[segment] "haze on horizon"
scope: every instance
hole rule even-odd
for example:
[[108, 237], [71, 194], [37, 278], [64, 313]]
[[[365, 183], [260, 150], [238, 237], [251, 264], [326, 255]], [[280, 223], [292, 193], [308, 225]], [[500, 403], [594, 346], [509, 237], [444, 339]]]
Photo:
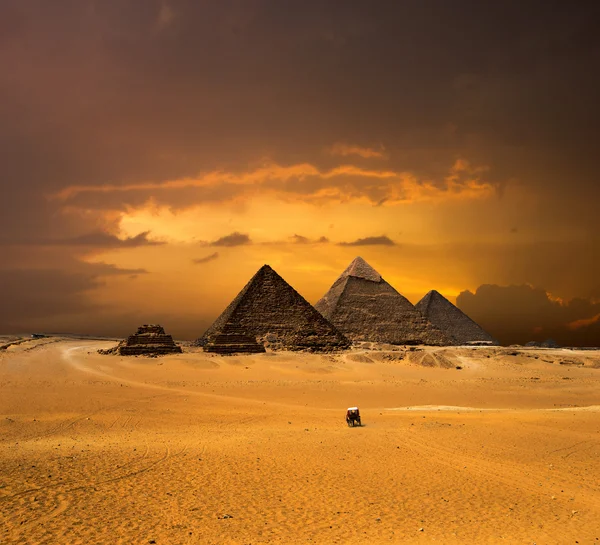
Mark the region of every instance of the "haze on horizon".
[[355, 256], [361, 255], [414, 304], [430, 289], [437, 289], [504, 343], [553, 338], [563, 344], [600, 345], [600, 231], [597, 130], [600, 125], [600, 39], [596, 31], [597, 7], [590, 3], [538, 2], [381, 2], [129, 0], [6, 0], [0, 4], [0, 153], [2, 181], [0, 199], [0, 334], [33, 330], [126, 335], [141, 323], [158, 322], [177, 338], [197, 338], [265, 262], [314, 304]]

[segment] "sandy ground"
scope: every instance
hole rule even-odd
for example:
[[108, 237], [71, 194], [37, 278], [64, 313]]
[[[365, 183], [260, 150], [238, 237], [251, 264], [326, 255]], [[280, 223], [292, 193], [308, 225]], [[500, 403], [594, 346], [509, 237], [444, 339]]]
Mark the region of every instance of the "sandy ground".
[[[600, 543], [600, 351], [584, 351], [495, 348], [463, 348], [386, 351], [358, 351], [329, 356], [284, 353], [225, 358], [189, 350], [182, 355], [159, 358], [130, 358], [97, 355], [96, 349], [111, 346], [110, 342], [46, 339], [16, 343], [0, 351], [0, 543], [96, 544], [279, 543]], [[364, 427], [348, 429], [344, 420], [346, 406], [360, 405]]]

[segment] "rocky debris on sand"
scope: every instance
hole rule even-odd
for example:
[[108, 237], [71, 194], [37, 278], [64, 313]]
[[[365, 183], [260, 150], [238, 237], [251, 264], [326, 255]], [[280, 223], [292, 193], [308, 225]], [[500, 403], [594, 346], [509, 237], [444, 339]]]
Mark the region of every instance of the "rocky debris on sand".
[[552, 339], [547, 339], [544, 341], [540, 342], [534, 341], [530, 341], [525, 344], [526, 347], [548, 348], [559, 348], [559, 345]]

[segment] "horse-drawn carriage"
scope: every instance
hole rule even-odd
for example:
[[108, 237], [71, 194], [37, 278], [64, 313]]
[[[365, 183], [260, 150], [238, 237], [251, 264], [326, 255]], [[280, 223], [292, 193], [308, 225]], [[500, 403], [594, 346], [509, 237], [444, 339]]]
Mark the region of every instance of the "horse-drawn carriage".
[[349, 427], [351, 426], [353, 427], [357, 425], [361, 427], [361, 420], [360, 413], [358, 407], [348, 407], [346, 415], [346, 421]]

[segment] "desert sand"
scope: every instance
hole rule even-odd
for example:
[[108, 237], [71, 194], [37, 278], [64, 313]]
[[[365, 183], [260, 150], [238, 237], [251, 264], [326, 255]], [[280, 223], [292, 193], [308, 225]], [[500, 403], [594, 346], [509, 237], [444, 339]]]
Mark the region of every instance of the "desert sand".
[[[385, 350], [356, 350], [331, 356], [280, 352], [224, 358], [187, 347], [184, 354], [154, 358], [97, 355], [114, 342], [53, 338], [23, 341], [0, 351], [0, 543], [130, 544], [249, 543], [600, 543], [600, 351], [493, 348], [429, 348]], [[359, 405], [364, 427], [348, 428], [344, 420], [346, 406]]]

